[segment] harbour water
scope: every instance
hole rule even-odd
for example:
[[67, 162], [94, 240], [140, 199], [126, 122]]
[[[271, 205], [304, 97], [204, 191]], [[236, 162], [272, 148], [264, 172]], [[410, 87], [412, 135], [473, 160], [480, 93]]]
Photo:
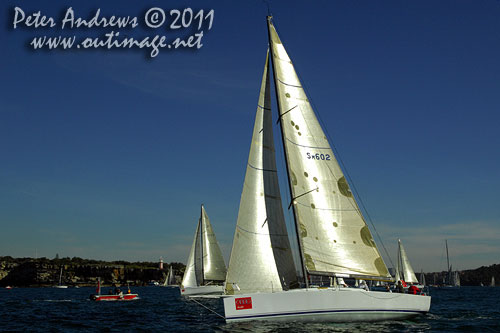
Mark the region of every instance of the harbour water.
[[[150, 332], [334, 332], [500, 332], [500, 288], [480, 287], [463, 287], [451, 290], [431, 289], [432, 303], [430, 313], [412, 320], [369, 323], [351, 323], [339, 324], [284, 322], [255, 322], [226, 324], [222, 318], [194, 302], [182, 298], [177, 288], [151, 287], [134, 287], [131, 291], [140, 295], [140, 300], [124, 302], [91, 302], [88, 296], [94, 292], [94, 288], [71, 288], [67, 289], [45, 288], [26, 288], [0, 289], [0, 331], [61, 332], [93, 332], [97, 331], [112, 332], [135, 331]], [[207, 307], [222, 315], [223, 311], [222, 302], [216, 298], [201, 301]]]

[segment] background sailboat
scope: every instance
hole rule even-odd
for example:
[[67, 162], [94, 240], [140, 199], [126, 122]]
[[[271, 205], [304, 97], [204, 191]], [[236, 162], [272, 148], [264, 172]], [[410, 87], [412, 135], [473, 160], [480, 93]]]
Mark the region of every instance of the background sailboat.
[[68, 288], [68, 286], [63, 284], [62, 281], [63, 266], [61, 266], [60, 269], [59, 280], [58, 285], [53, 286], [56, 288], [64, 289]]
[[164, 287], [175, 287], [179, 286], [175, 283], [175, 276], [174, 274], [172, 265], [170, 265], [169, 270], [166, 277], [164, 283], [161, 285]]
[[420, 274], [420, 278], [419, 282], [421, 286], [425, 286], [426, 284], [425, 275], [423, 271], [423, 269]]
[[447, 261], [447, 275], [443, 284], [442, 287], [448, 289], [460, 287], [460, 278], [458, 272], [459, 271], [453, 271], [452, 266], [450, 263], [449, 257], [448, 244], [446, 239], [445, 242]]
[[379, 320], [407, 318], [429, 311], [431, 297], [427, 296], [366, 291], [356, 288], [308, 288], [308, 275], [344, 277], [367, 280], [391, 280], [391, 276], [380, 254], [345, 178], [336, 160], [327, 138], [320, 125], [298, 78], [292, 63], [271, 21], [268, 16], [268, 29], [275, 88], [278, 102], [279, 117], [290, 191], [300, 255], [300, 269], [303, 273], [305, 288], [270, 292], [251, 293], [224, 297], [226, 321], [259, 320], [351, 321]]
[[218, 244], [209, 219], [203, 205], [201, 205], [201, 212], [190, 253], [180, 289], [182, 295], [209, 294], [223, 294], [223, 283], [225, 279], [226, 269], [220, 248]]
[[[396, 277], [396, 281], [401, 280], [405, 282], [406, 284], [410, 283], [417, 284], [418, 289], [423, 287], [423, 285], [418, 284], [419, 282], [417, 278], [411, 265], [403, 245], [400, 239], [398, 239], [398, 247], [397, 266], [396, 270], [397, 274]], [[409, 286], [405, 286], [406, 289]]]

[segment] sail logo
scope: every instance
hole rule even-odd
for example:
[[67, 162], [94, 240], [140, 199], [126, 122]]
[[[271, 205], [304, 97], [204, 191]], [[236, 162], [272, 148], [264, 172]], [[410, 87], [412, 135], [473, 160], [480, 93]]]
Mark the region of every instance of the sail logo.
[[252, 309], [252, 301], [251, 297], [246, 297], [242, 298], [236, 298], [235, 301], [236, 310], [251, 309]]

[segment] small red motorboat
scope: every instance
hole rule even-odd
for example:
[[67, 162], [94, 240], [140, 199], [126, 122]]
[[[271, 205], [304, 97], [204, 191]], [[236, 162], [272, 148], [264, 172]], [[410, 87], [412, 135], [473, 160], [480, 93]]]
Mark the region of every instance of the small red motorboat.
[[90, 296], [90, 299], [96, 301], [126, 301], [130, 300], [139, 299], [138, 294], [129, 294], [131, 293], [124, 294], [123, 293], [116, 295], [117, 294], [107, 295], [96, 295], [94, 294]]
[[139, 299], [139, 298], [138, 294], [133, 294], [130, 292], [130, 288], [129, 287], [127, 293], [124, 293], [119, 290], [121, 289], [115, 288], [115, 293], [105, 294], [101, 294], [100, 277], [98, 280], [97, 290], [96, 288], [96, 294], [94, 294], [90, 295], [90, 300], [97, 301], [126, 301]]

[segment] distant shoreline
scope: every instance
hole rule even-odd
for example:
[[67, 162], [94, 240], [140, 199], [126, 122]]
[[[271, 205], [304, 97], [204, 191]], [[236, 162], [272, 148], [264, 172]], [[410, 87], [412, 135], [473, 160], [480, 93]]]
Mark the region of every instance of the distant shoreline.
[[71, 258], [14, 258], [8, 256], [0, 258], [0, 287], [10, 286], [15, 287], [52, 287], [58, 284], [61, 277], [61, 284], [71, 287], [77, 287], [95, 286], [99, 277], [103, 286], [123, 285], [138, 286], [144, 286], [154, 282], [159, 283], [165, 281], [167, 270], [171, 265], [177, 277], [182, 276], [185, 268], [185, 264], [174, 262], [164, 264], [161, 270], [159, 263], [151, 262], [103, 261], [75, 257]]

